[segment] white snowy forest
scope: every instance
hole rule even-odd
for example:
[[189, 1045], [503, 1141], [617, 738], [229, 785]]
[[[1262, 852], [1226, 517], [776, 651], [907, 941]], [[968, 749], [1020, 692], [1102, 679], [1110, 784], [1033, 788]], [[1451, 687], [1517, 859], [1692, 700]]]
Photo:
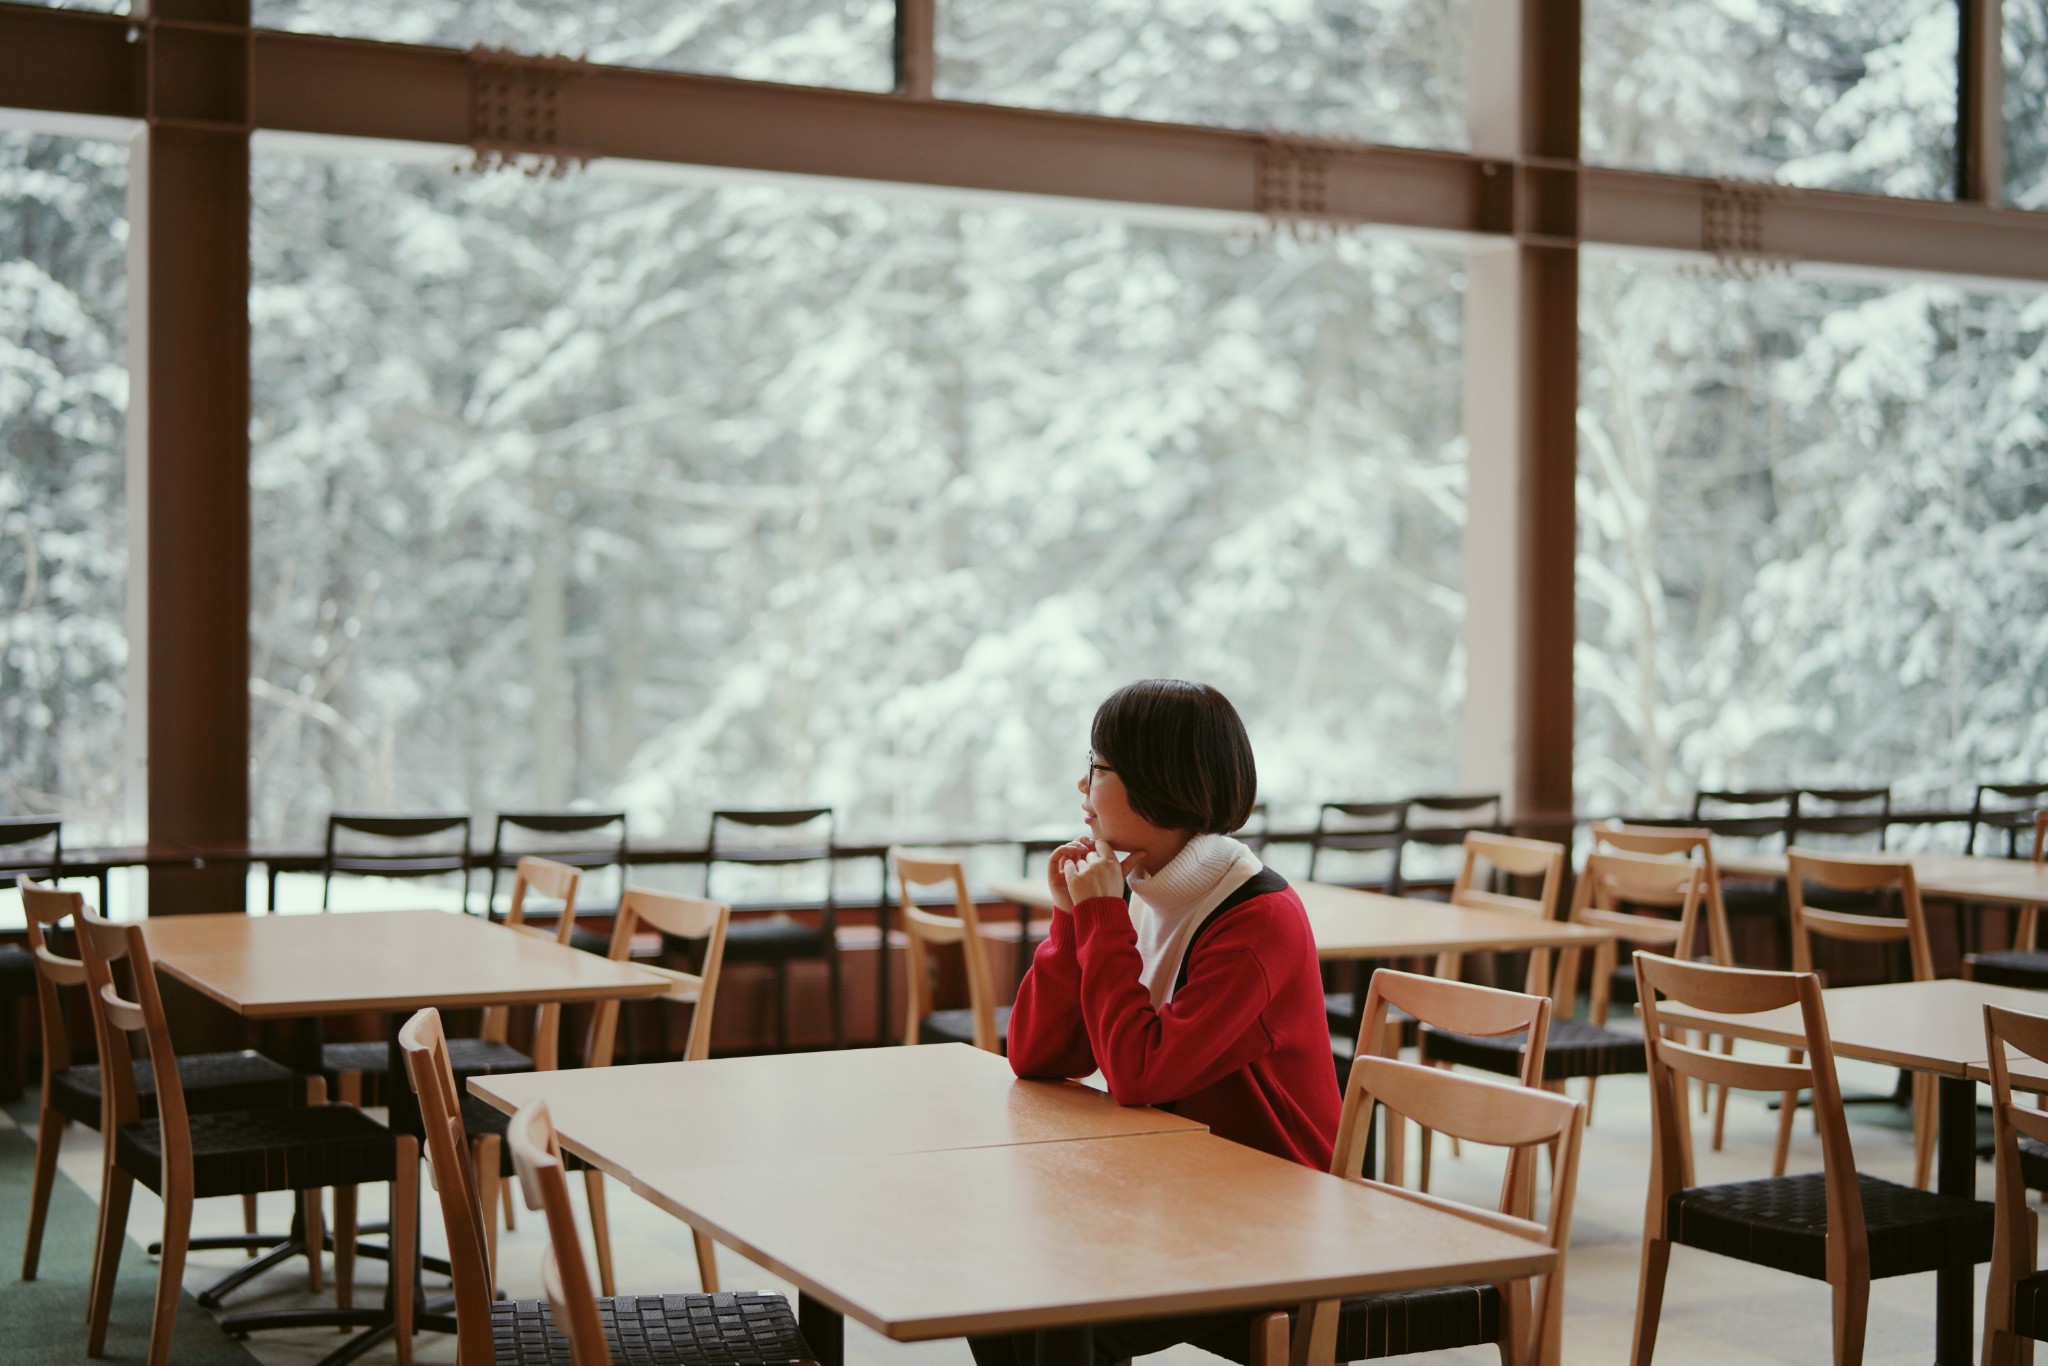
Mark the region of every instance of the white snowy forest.
[[[1462, 261], [1454, 248], [1372, 233], [1311, 240], [1086, 206], [1022, 205], [597, 164], [565, 179], [463, 174], [452, 155], [258, 141], [253, 163], [253, 837], [305, 840], [331, 807], [490, 810], [584, 802], [629, 809], [635, 834], [698, 835], [711, 806], [820, 801], [855, 835], [1019, 834], [1067, 823], [1094, 703], [1128, 678], [1165, 672], [1215, 681], [1245, 712], [1277, 820], [1317, 803], [1454, 785], [1463, 679]], [[2048, 296], [1795, 270], [1752, 277], [1587, 249], [1582, 270], [1577, 797], [1591, 811], [1666, 805], [1701, 785], [1890, 781], [1903, 804], [1966, 797], [1973, 782], [2048, 773]], [[124, 497], [126, 147], [22, 130], [0, 140], [0, 812], [61, 812], [73, 842], [140, 833], [123, 777], [128, 687]], [[1952, 192], [1957, 28], [1954, 0], [1585, 0], [1585, 157], [1595, 162], [1923, 197]], [[1444, 147], [1464, 144], [1466, 3], [940, 0], [940, 96]], [[889, 86], [890, 6], [865, 0], [358, 3], [258, 0], [259, 23], [387, 39], [587, 54], [595, 60], [869, 89]], [[2009, 199], [2048, 212], [2048, 0], [2006, 0]]]

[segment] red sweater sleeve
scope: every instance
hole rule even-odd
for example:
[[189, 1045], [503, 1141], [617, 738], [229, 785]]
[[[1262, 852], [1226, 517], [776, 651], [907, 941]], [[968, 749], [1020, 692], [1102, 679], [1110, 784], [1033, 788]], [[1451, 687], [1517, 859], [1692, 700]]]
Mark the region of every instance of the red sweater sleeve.
[[1028, 1078], [1068, 1078], [1089, 1076], [1098, 1068], [1080, 1006], [1081, 975], [1071, 914], [1056, 911], [1046, 940], [1036, 949], [1032, 964], [1019, 987], [1010, 1018], [1006, 1048], [1015, 1075]]
[[1164, 1007], [1155, 1007], [1140, 977], [1141, 961], [1126, 902], [1105, 896], [1079, 904], [1074, 910], [1081, 1014], [1098, 1063], [1114, 1099], [1127, 1106], [1177, 1101], [1211, 1086], [1272, 1050], [1273, 1042], [1261, 1019], [1273, 993], [1255, 947], [1257, 929], [1236, 917], [1216, 924], [1188, 960], [1188, 976]]

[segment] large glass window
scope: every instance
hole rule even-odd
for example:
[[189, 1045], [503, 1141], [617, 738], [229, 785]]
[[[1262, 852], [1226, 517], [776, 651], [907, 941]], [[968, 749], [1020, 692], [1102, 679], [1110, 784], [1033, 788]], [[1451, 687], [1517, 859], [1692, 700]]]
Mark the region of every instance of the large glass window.
[[600, 4], [569, 0], [254, 0], [253, 21], [262, 27], [409, 43], [458, 47], [495, 46], [530, 54], [560, 54], [612, 65], [667, 69], [786, 83], [885, 91], [893, 86], [893, 0], [606, 0]]
[[1734, 5], [1717, 0], [1584, 0], [1583, 140], [1586, 161], [1616, 166], [1779, 182], [1803, 186], [1936, 198], [1953, 194], [1959, 20], [1955, 0], [1772, 0]]
[[939, 0], [937, 94], [948, 98], [1175, 122], [1290, 131], [1407, 145], [1458, 148], [1467, 147], [1466, 108], [1469, 0], [1308, 0], [1279, 5], [1231, 0], [1112, 0], [1052, 0], [1027, 6], [993, 0]]
[[127, 805], [127, 553], [125, 496], [127, 148], [119, 143], [0, 130], [0, 738], [0, 815], [60, 815], [72, 846], [131, 836]]
[[1091, 710], [1117, 684], [1154, 673], [1207, 678], [1235, 697], [1254, 731], [1268, 795], [1283, 802], [1443, 785], [1457, 750], [1462, 499], [1458, 261], [1398, 242], [1355, 237], [1310, 243], [1152, 226], [1095, 210], [1031, 212], [767, 187], [453, 177], [416, 168], [261, 154], [255, 163], [255, 812], [260, 834], [304, 836], [331, 805], [487, 809], [586, 800], [629, 807], [636, 832], [698, 836], [713, 805], [832, 803], [852, 832], [997, 834], [1071, 825]]
[[2005, 165], [2007, 201], [2035, 211], [2048, 210], [2048, 0], [2004, 0], [2002, 34], [2005, 63], [2004, 113], [2006, 124]]
[[1859, 285], [1790, 278], [1718, 280], [1589, 252], [1582, 286], [1583, 390], [1580, 447], [1578, 795], [1592, 810], [1632, 809], [1683, 799], [1696, 787], [1891, 784], [1906, 805], [1968, 797], [1972, 784], [2048, 772], [2048, 589], [2041, 548], [2048, 543], [2048, 295], [1972, 293], [1932, 284]]

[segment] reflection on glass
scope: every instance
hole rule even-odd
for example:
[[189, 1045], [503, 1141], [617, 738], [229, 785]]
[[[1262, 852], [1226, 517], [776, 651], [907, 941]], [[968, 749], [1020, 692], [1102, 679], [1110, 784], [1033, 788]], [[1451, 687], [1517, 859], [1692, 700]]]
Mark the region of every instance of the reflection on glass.
[[1847, 5], [1836, 0], [1768, 0], [1738, 7], [1712, 0], [1584, 0], [1583, 151], [1589, 163], [1927, 198], [1952, 196], [1956, 113], [1958, 14], [1954, 0], [1882, 0]]
[[997, 0], [939, 0], [937, 92], [940, 97], [1151, 120], [1297, 132], [1404, 145], [1456, 148], [1467, 146], [1466, 103], [1469, 0], [1318, 0], [1279, 6], [1235, 0], [1188, 0], [1166, 5], [1130, 0], [1058, 0], [1022, 6]]
[[262, 835], [302, 835], [333, 805], [478, 810], [590, 801], [629, 808], [635, 835], [698, 836], [713, 805], [834, 805], [843, 835], [1011, 834], [1078, 820], [1074, 767], [1094, 707], [1115, 685], [1154, 673], [1207, 678], [1235, 697], [1251, 724], [1270, 798], [1312, 804], [1321, 794], [1444, 785], [1456, 752], [1463, 489], [1458, 262], [1387, 241], [1273, 242], [1147, 226], [1099, 213], [1032, 213], [776, 188], [452, 177], [409, 168], [264, 155], [255, 162], [254, 811]]
[[1695, 788], [1891, 785], [1901, 807], [1966, 804], [1973, 785], [2048, 773], [2048, 663], [2048, 584], [2036, 548], [2048, 543], [2048, 296], [1974, 293], [1923, 283], [1877, 287], [1779, 277], [1752, 282], [1707, 278], [1592, 254], [1583, 277], [1577, 775], [1581, 804], [1602, 812], [1685, 802]]
[[2048, 0], [2004, 0], [2002, 34], [2005, 63], [2004, 117], [2006, 122], [2005, 187], [2008, 203], [2036, 211], [2048, 210]]
[[890, 0], [666, 0], [376, 0], [254, 0], [253, 22], [260, 27], [427, 45], [501, 47], [525, 53], [575, 56], [606, 64], [673, 70], [797, 84], [884, 91], [893, 85], [894, 7]]
[[69, 847], [125, 836], [127, 668], [125, 490], [127, 149], [114, 143], [0, 130], [0, 318], [0, 633], [0, 815], [60, 815]]

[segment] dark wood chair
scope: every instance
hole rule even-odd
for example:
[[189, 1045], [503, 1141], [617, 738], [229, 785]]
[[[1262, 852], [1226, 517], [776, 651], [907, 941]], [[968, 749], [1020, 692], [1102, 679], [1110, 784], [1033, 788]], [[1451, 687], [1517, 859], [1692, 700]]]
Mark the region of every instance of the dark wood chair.
[[[2001, 985], [2035, 989], [2048, 988], [2048, 952], [2038, 947], [2039, 908], [2028, 906], [2020, 909], [2015, 928], [2014, 945], [2012, 949], [1966, 954], [1961, 974], [1967, 979]], [[2032, 860], [2040, 866], [2048, 854], [2048, 810], [2034, 814]]]
[[1461, 850], [1467, 833], [1504, 833], [1502, 822], [1503, 800], [1499, 793], [1475, 793], [1471, 794], [1426, 794], [1408, 798], [1405, 804], [1403, 849], [1401, 855], [1401, 894], [1409, 894], [1416, 885], [1443, 881], [1442, 850]]
[[[584, 875], [577, 911], [582, 917], [608, 917], [624, 887], [628, 864], [627, 819], [624, 811], [550, 811], [500, 812], [495, 816], [485, 901], [487, 913], [498, 918], [497, 893], [502, 873], [515, 869], [520, 857], [533, 854], [580, 869]], [[572, 926], [568, 941], [571, 946], [600, 955], [608, 953], [611, 941], [609, 931]]]
[[468, 911], [471, 865], [470, 818], [466, 815], [425, 815], [397, 816], [334, 812], [328, 817], [322, 859], [322, 911], [329, 909], [333, 881], [338, 875], [406, 879], [455, 875], [461, 877], [461, 909]]
[[2018, 857], [2022, 835], [2034, 826], [2036, 814], [2048, 805], [2048, 781], [1999, 784], [1979, 784], [1975, 789], [1963, 853], [1975, 855], [1980, 830], [1990, 831], [1994, 837], [2001, 829], [2006, 835], [2004, 857]]
[[[726, 962], [765, 962], [773, 968], [775, 1044], [779, 1049], [788, 1047], [789, 963], [805, 959], [822, 959], [827, 966], [834, 1047], [845, 1046], [841, 964], [836, 935], [837, 923], [834, 881], [835, 816], [831, 808], [721, 810], [712, 812], [707, 842], [705, 896], [734, 907], [726, 945]], [[812, 873], [814, 897], [788, 898], [780, 886], [769, 896], [732, 897], [718, 894], [745, 867], [786, 872], [803, 867]], [[790, 914], [795, 902], [817, 917], [815, 924]]]
[[[1985, 1262], [1992, 1253], [1993, 1213], [1990, 1204], [1916, 1189], [1857, 1172], [1848, 1134], [1818, 977], [1809, 972], [1770, 972], [1686, 963], [1640, 951], [1635, 955], [1644, 1024], [1650, 1051], [1653, 1147], [1631, 1366], [1651, 1366], [1672, 1246], [1683, 1245], [1830, 1283], [1833, 1293], [1834, 1360], [1843, 1366], [1861, 1362], [1871, 1280]], [[1689, 1079], [1776, 1094], [1811, 1089], [1823, 1153], [1821, 1172], [1699, 1186], [1690, 1184], [1689, 1123], [1684, 1082]], [[1764, 1062], [1698, 1049], [1663, 1033], [1658, 1004], [1667, 999], [1721, 1014], [1748, 1014], [1796, 1006], [1803, 1024], [1803, 1062]]]
[[1996, 1229], [1986, 1294], [1984, 1366], [2015, 1366], [2031, 1357], [2031, 1341], [2048, 1339], [2048, 1274], [2038, 1270], [2037, 1216], [2027, 1203], [2027, 1190], [2038, 1188], [2027, 1169], [2048, 1154], [2048, 1115], [2030, 1105], [2016, 1103], [2011, 1083], [2008, 1047], [2038, 1062], [2048, 1062], [2048, 1017], [1987, 1005], [1984, 1014], [1992, 1100]]
[[[1778, 852], [1788, 847], [1798, 808], [1798, 792], [1794, 789], [1758, 789], [1750, 790], [1701, 790], [1696, 792], [1691, 809], [1692, 822], [1709, 829], [1724, 845], [1732, 840], [1738, 850]], [[1723, 911], [1728, 920], [1768, 921], [1770, 940], [1780, 945], [1787, 912], [1783, 884], [1771, 879], [1723, 878], [1721, 896]], [[1789, 956], [1774, 961], [1789, 962]]]
[[[414, 1274], [418, 1154], [416, 1139], [388, 1130], [351, 1105], [315, 1105], [194, 1113], [188, 1105], [142, 926], [117, 925], [87, 913], [80, 915], [80, 941], [102, 1064], [104, 1133], [112, 1134], [111, 1157], [105, 1168], [89, 1309], [88, 1356], [103, 1352], [133, 1184], [138, 1181], [163, 1199], [164, 1219], [156, 1300], [149, 1347], [149, 1366], [168, 1366], [195, 1199], [276, 1191], [352, 1190], [363, 1183], [384, 1182], [392, 1187], [390, 1274], [397, 1284], [409, 1284]], [[345, 1306], [353, 1278], [354, 1220], [336, 1218], [335, 1281]], [[144, 1034], [156, 1092], [157, 1116], [144, 1118], [130, 1036]], [[412, 1295], [393, 1296], [398, 1359], [410, 1363]], [[125, 968], [125, 988], [115, 975]]]
[[[1380, 891], [1393, 895], [1401, 895], [1401, 855], [1408, 802], [1404, 799], [1394, 801], [1321, 803], [1310, 846], [1307, 880]], [[1355, 1037], [1360, 1025], [1363, 995], [1359, 984], [1371, 975], [1371, 964], [1351, 963], [1326, 967], [1326, 980], [1349, 984], [1345, 990], [1325, 990], [1326, 1013], [1334, 1036]], [[1339, 1079], [1349, 1071], [1347, 1059], [1339, 1061]]]
[[[21, 1021], [25, 1001], [36, 992], [36, 969], [28, 951], [13, 945], [0, 945], [0, 1097], [11, 1099], [21, 1093]], [[0, 870], [52, 883], [62, 867], [62, 821], [52, 819], [0, 818]], [[102, 879], [102, 907], [105, 899]]]

